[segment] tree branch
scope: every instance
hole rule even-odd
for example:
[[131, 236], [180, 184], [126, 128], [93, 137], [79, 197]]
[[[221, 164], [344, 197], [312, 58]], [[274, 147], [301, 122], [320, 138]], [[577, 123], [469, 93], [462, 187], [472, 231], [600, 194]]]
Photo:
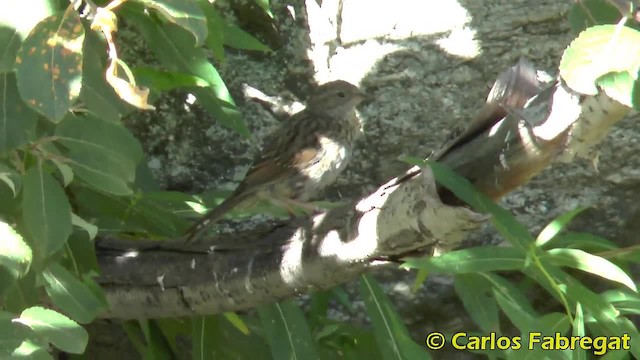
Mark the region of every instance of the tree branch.
[[[355, 278], [360, 274], [418, 250], [436, 255], [455, 247], [464, 236], [486, 220], [487, 216], [473, 212], [446, 190], [436, 185], [430, 170], [415, 168], [379, 187], [374, 193], [337, 209], [287, 223], [269, 224], [231, 236], [223, 235], [211, 240], [217, 246], [195, 245], [128, 242], [115, 239], [102, 239], [99, 243], [99, 263], [103, 275], [98, 279], [106, 293], [110, 308], [103, 316], [122, 319], [184, 316], [244, 310], [304, 293], [332, 287]], [[536, 96], [524, 105], [531, 94], [520, 103], [523, 85], [519, 80], [536, 71], [522, 61], [501, 75], [485, 106], [480, 113], [487, 126], [474, 126], [476, 119], [437, 154], [436, 159], [471, 181], [480, 191], [496, 199], [527, 182], [554, 161], [570, 161], [576, 156], [590, 156], [590, 151], [630, 109], [609, 98], [603, 93], [588, 97], [574, 93], [560, 80], [540, 91], [535, 87]]]

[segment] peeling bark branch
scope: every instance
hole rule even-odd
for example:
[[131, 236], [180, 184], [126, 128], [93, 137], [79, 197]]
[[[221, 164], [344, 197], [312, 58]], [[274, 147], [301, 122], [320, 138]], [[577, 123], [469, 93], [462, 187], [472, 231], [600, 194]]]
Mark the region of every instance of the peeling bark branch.
[[[103, 238], [99, 244], [99, 263], [103, 274], [99, 279], [111, 307], [104, 317], [124, 319], [198, 315], [243, 310], [308, 292], [332, 287], [355, 278], [360, 274], [416, 250], [437, 254], [452, 248], [470, 231], [486, 220], [487, 216], [471, 211], [451, 194], [436, 185], [429, 169], [413, 168], [403, 175], [390, 181], [368, 196], [345, 206], [308, 218], [285, 223], [271, 224], [226, 238], [215, 239], [216, 246], [209, 248], [206, 243], [193, 245], [128, 242]], [[521, 62], [500, 76], [512, 86], [489, 100], [480, 113], [495, 119], [464, 132], [437, 155], [437, 159], [471, 181], [482, 192], [496, 199], [524, 184], [554, 161], [569, 161], [576, 156], [589, 156], [589, 152], [630, 109], [609, 98], [604, 93], [589, 97], [573, 93], [560, 79], [541, 91], [523, 107], [511, 100], [520, 84], [504, 74], [511, 71], [511, 76], [530, 75], [531, 69]]]

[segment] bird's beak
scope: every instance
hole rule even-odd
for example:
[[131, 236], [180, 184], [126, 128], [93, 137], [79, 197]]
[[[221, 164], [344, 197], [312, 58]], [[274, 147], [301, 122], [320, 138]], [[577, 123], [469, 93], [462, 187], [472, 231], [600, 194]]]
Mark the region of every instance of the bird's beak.
[[364, 92], [360, 90], [358, 93], [358, 97], [359, 97], [361, 102], [368, 102], [373, 100], [374, 98], [373, 96]]

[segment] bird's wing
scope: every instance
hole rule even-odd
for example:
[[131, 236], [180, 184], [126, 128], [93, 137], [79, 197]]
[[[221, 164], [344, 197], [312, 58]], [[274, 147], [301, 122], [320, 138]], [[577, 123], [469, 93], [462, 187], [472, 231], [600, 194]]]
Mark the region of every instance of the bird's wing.
[[237, 190], [239, 192], [251, 192], [258, 191], [262, 188], [287, 179], [300, 170], [299, 164], [311, 161], [317, 155], [316, 144], [317, 140], [314, 132], [308, 129], [313, 126], [308, 113], [304, 110], [289, 118], [270, 136], [261, 152], [261, 156], [256, 159]]

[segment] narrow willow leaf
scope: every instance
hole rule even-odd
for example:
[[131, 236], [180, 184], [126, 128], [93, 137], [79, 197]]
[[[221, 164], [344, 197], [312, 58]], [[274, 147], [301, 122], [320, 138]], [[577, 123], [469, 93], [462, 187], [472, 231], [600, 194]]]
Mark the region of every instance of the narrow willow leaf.
[[87, 324], [94, 320], [99, 313], [106, 308], [106, 304], [102, 303], [85, 284], [74, 276], [66, 269], [58, 264], [52, 264], [42, 273], [45, 281], [45, 290], [55, 305], [76, 321], [83, 324]]
[[524, 332], [536, 330], [535, 325], [535, 318], [517, 303], [512, 302], [510, 298], [506, 297], [505, 294], [499, 291], [494, 291], [494, 295], [497, 302], [504, 313], [506, 314], [509, 319], [520, 331]]
[[[192, 351], [194, 359], [244, 359], [267, 360], [273, 359], [263, 336], [253, 333], [246, 335], [242, 334], [239, 329], [228, 321], [224, 319], [222, 315], [204, 316], [193, 317], [190, 322], [191, 326]], [[254, 323], [253, 327], [260, 327], [259, 319], [253, 318]]]
[[578, 215], [589, 207], [581, 207], [563, 214], [557, 217], [544, 228], [540, 233], [537, 238], [535, 243], [537, 247], [541, 247], [553, 239], [558, 234]]
[[303, 313], [299, 306], [290, 301], [258, 307], [258, 311], [266, 338], [270, 346], [271, 353], [274, 359], [320, 359], [312, 336], [307, 324]]
[[250, 331], [249, 330], [247, 326], [244, 322], [236, 313], [232, 312], [226, 312], [222, 314], [229, 322], [241, 332], [245, 335], [248, 335]]
[[[526, 227], [517, 221], [517, 220], [510, 212], [496, 204], [489, 198], [485, 195], [477, 191], [470, 182], [442, 164], [435, 162], [427, 162], [433, 173], [436, 181], [454, 193], [454, 195], [470, 205], [477, 211], [493, 215], [491, 221], [500, 234], [514, 246], [522, 250], [526, 251], [534, 240]], [[404, 159], [404, 160], [415, 165], [423, 167], [426, 163], [422, 160], [414, 158]]]
[[65, 12], [52, 15], [39, 23], [24, 41], [16, 57], [16, 73], [19, 91], [22, 98], [29, 106], [46, 117], [53, 122], [57, 123], [62, 119], [80, 94], [82, 75], [82, 46], [84, 39], [84, 30], [77, 12], [70, 5]]
[[616, 309], [620, 311], [624, 314], [631, 314], [640, 315], [640, 295], [634, 293], [630, 293], [626, 291], [616, 290], [610, 290], [600, 295], [605, 299], [605, 300], [613, 305]]
[[37, 113], [32, 110], [23, 102], [18, 93], [15, 75], [10, 72], [5, 74], [0, 74], [0, 153], [21, 146], [34, 139], [37, 120]]
[[385, 293], [379, 285], [372, 279], [366, 276], [361, 276], [359, 284], [360, 293], [365, 305], [366, 309], [374, 328], [374, 333], [378, 347], [382, 354], [384, 359], [421, 359], [430, 358], [425, 348], [412, 340], [406, 327], [394, 309]]
[[[572, 336], [584, 337], [586, 335], [585, 331], [584, 316], [583, 312], [582, 307], [579, 302], [576, 305], [576, 309], [574, 319], [572, 326]], [[587, 360], [586, 351], [578, 347], [572, 351], [572, 360]]]
[[74, 354], [79, 354], [83, 353], [88, 342], [88, 334], [83, 328], [73, 321], [58, 312], [40, 307], [32, 307], [23, 311], [18, 319], [13, 320], [29, 327], [37, 334], [50, 342], [59, 349], [66, 352]]
[[203, 45], [207, 35], [207, 21], [202, 11], [195, 0], [139, 0], [144, 4], [159, 11], [165, 17], [170, 21], [178, 25], [188, 31], [192, 33], [195, 38], [196, 47]]
[[11, 275], [12, 277], [16, 278], [24, 276], [30, 268], [33, 256], [31, 248], [27, 245], [19, 234], [8, 224], [0, 220], [0, 249], [0, 265], [4, 267]]
[[410, 268], [425, 269], [431, 272], [466, 273], [511, 270], [520, 270], [524, 268], [525, 264], [525, 255], [519, 250], [512, 248], [492, 246], [484, 246], [473, 248], [460, 250], [447, 253], [437, 257], [425, 258], [407, 258], [401, 268]]
[[71, 208], [63, 189], [50, 174], [44, 173], [38, 165], [29, 169], [23, 177], [23, 194], [22, 201], [23, 219], [27, 230], [31, 235], [42, 255], [46, 257], [57, 251], [64, 245], [72, 230], [71, 221]]
[[579, 269], [625, 285], [632, 290], [638, 292], [633, 280], [619, 267], [608, 260], [603, 258], [583, 251], [578, 249], [552, 249], [548, 251], [548, 259], [554, 264], [558, 266], [566, 266]]
[[556, 236], [553, 242], [555, 247], [560, 248], [578, 248], [592, 253], [602, 251], [618, 249], [617, 245], [609, 240], [599, 236], [587, 233], [575, 232], [565, 232]]
[[454, 284], [456, 292], [463, 304], [468, 314], [473, 320], [485, 333], [500, 332], [500, 328], [497, 303], [491, 291], [491, 284], [479, 274], [460, 274], [455, 276], [455, 280]]

